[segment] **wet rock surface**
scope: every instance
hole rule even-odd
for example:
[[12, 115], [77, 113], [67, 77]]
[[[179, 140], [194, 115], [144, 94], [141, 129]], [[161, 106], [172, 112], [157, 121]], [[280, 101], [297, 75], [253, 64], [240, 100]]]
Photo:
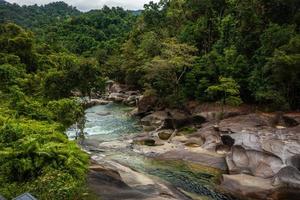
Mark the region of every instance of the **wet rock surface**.
[[[135, 153], [160, 160], [180, 160], [214, 168], [224, 173], [220, 186], [222, 190], [242, 199], [268, 199], [272, 200], [291, 199], [300, 194], [300, 114], [295, 113], [289, 114], [282, 114], [248, 113], [236, 111], [229, 111], [222, 114], [216, 111], [203, 111], [195, 108], [193, 112], [165, 109], [155, 110], [154, 106], [156, 100], [139, 96], [136, 92], [127, 92], [114, 85], [111, 100], [124, 103], [130, 96], [130, 101], [137, 101], [137, 108], [133, 114], [141, 117], [141, 123], [144, 127], [144, 132], [127, 139], [125, 145], [120, 143], [104, 143], [101, 148], [112, 149], [132, 149]], [[117, 173], [113, 173], [113, 181], [116, 185], [121, 184], [120, 194], [129, 199], [136, 195], [140, 199], [171, 199], [180, 197], [161, 195], [154, 195], [149, 191], [156, 191], [153, 186], [142, 186], [134, 187], [119, 177]], [[194, 127], [194, 131], [183, 133], [181, 128], [187, 126]], [[107, 199], [117, 199], [117, 196], [107, 196]]]
[[111, 82], [106, 89], [107, 93], [107, 96], [104, 98], [106, 99], [113, 102], [122, 103], [129, 106], [137, 106], [137, 104], [140, 98], [142, 97], [139, 91], [135, 90], [130, 90], [130, 88], [128, 86], [116, 83], [117, 82]]
[[88, 176], [88, 181], [89, 187], [92, 192], [98, 196], [100, 196], [102, 200], [121, 200], [119, 199], [128, 200], [153, 199], [164, 200], [189, 199], [174, 188], [167, 184], [145, 175], [132, 170], [125, 166], [112, 162], [99, 164], [99, 163], [94, 161], [94, 165], [90, 166], [90, 170]]
[[222, 170], [224, 171], [228, 169], [227, 168], [225, 161], [225, 158], [221, 156], [203, 152], [193, 152], [186, 150], [172, 150], [174, 151], [169, 151], [160, 155], [158, 158], [158, 159], [169, 160], [182, 160], [190, 162], [197, 163], [201, 165], [207, 166]]
[[88, 108], [98, 105], [105, 105], [111, 103], [111, 101], [100, 99], [89, 99], [91, 100], [87, 100], [83, 102], [84, 106], [84, 107]]
[[271, 180], [243, 174], [239, 174], [237, 175], [223, 175], [221, 186], [223, 189], [241, 198], [242, 199], [267, 199], [271, 197], [274, 192], [276, 188], [271, 184]]
[[[264, 198], [277, 199], [281, 195], [288, 196], [295, 193], [294, 188], [299, 188], [300, 172], [300, 135], [299, 116], [294, 114], [287, 117], [284, 114], [279, 120], [277, 114], [241, 114], [238, 112], [229, 112], [223, 120], [217, 120], [217, 114], [210, 112], [192, 114], [192, 123], [188, 119], [185, 124], [201, 124], [201, 128], [193, 133], [183, 136], [177, 135], [170, 141], [162, 143], [157, 147], [135, 147], [139, 152], [165, 160], [183, 160], [188, 162], [192, 162], [222, 170], [228, 170], [229, 174], [224, 176], [221, 186], [224, 190], [242, 198], [259, 199], [266, 199]], [[166, 121], [170, 115], [165, 111], [157, 111], [141, 119], [143, 124], [157, 127]], [[164, 128], [156, 135], [152, 134], [154, 140], [166, 140], [170, 135], [170, 131], [164, 133]], [[300, 196], [300, 192], [296, 193]]]
[[227, 155], [226, 160], [229, 170], [230, 173], [243, 173], [252, 175], [257, 177], [268, 178], [272, 177], [283, 167], [283, 163], [280, 158], [277, 157], [271, 154], [270, 154], [255, 150], [247, 150], [245, 149], [241, 146], [233, 146], [231, 152]]

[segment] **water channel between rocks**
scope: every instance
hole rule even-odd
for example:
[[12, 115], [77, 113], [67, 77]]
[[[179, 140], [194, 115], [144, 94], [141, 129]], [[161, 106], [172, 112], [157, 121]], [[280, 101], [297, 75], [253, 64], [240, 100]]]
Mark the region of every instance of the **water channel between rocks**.
[[[130, 147], [125, 150], [119, 151], [116, 149], [96, 153], [105, 160], [111, 160], [127, 166], [136, 171], [153, 176], [158, 177], [168, 182], [174, 187], [186, 192], [194, 194], [197, 198], [195, 199], [210, 200], [233, 200], [233, 198], [216, 191], [216, 183], [220, 177], [220, 172], [211, 168], [204, 167], [190, 163], [178, 161], [160, 161], [135, 153]], [[88, 140], [98, 143], [113, 141], [120, 141], [142, 131], [138, 119], [130, 117], [129, 113], [133, 108], [113, 103], [105, 105], [101, 105], [90, 108], [85, 111], [86, 122], [84, 131]], [[71, 128], [66, 132], [70, 138], [74, 138], [75, 130]]]

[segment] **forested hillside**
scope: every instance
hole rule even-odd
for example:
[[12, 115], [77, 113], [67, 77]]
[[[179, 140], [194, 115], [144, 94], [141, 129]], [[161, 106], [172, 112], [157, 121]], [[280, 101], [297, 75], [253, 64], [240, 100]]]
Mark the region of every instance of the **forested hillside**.
[[105, 6], [100, 10], [93, 10], [86, 13], [82, 13], [75, 8], [63, 2], [57, 2], [41, 6], [20, 6], [16, 4], [5, 3], [0, 5], [0, 23], [9, 22], [15, 23], [25, 28], [31, 29], [36, 35], [38, 40], [52, 46], [57, 51], [65, 51], [87, 56], [106, 56], [114, 51], [114, 49], [118, 49], [120, 43], [124, 42], [124, 38], [131, 29], [138, 13], [133, 11], [126, 11], [121, 8], [113, 8], [111, 9]]
[[210, 101], [220, 101], [238, 106], [241, 102], [262, 105], [269, 109], [299, 109], [300, 104], [300, 37], [299, 33], [300, 23], [299, 1], [295, 0], [288, 1], [280, 0], [269, 1], [263, 0], [203, 0], [199, 1], [191, 0], [174, 0], [168, 1], [164, 0], [157, 4], [153, 3], [146, 5], [142, 15], [136, 24], [128, 39], [123, 45], [120, 57], [118, 53], [109, 59], [106, 64], [110, 77], [144, 89], [160, 98], [163, 103], [176, 106], [189, 99], [196, 99], [203, 102]]
[[70, 6], [63, 2], [58, 2], [52, 3], [42, 6], [33, 5], [31, 6], [20, 6], [17, 4], [11, 4], [4, 1], [1, 3], [0, 1], [0, 17], [1, 15], [0, 21], [1, 23], [9, 21], [17, 24], [27, 28], [37, 29], [38, 28], [44, 28], [51, 23], [57, 23], [66, 19], [70, 17], [79, 15], [81, 13], [75, 7]]
[[82, 117], [83, 109], [79, 103], [72, 98], [74, 93], [84, 96], [103, 93], [106, 80], [111, 79], [128, 85], [144, 92], [144, 96], [156, 97], [158, 105], [165, 107], [182, 107], [190, 100], [234, 105], [253, 104], [264, 110], [300, 110], [300, 0], [163, 0], [159, 3], [151, 2], [145, 6], [143, 11], [132, 12], [117, 8], [104, 7], [100, 10], [93, 10], [83, 14], [75, 8], [61, 2], [40, 6], [22, 6], [0, 2], [0, 185], [0, 193], [10, 199], [23, 192], [30, 192], [40, 199], [82, 199], [81, 194], [85, 193], [85, 181], [88, 162], [88, 156], [80, 150], [75, 143], [68, 140], [64, 133], [67, 128]]
[[126, 34], [130, 29], [134, 19], [130, 12], [119, 8], [110, 9], [106, 7], [101, 10], [81, 13], [74, 8], [60, 2], [42, 6], [21, 6], [5, 3], [0, 5], [0, 81], [0, 194], [10, 199], [25, 192], [30, 192], [39, 199], [84, 199], [83, 194], [87, 192], [86, 185], [86, 176], [88, 161], [88, 156], [78, 148], [75, 142], [70, 142], [64, 133], [67, 128], [83, 117], [83, 109], [79, 102], [71, 98], [73, 93], [78, 92], [84, 96], [89, 96], [93, 92], [102, 92], [105, 85], [105, 77], [98, 62], [102, 58], [96, 56], [107, 56], [122, 43]]
[[[0, 167], [0, 193], [6, 197], [11, 198], [26, 191], [30, 191], [40, 199], [72, 199], [80, 191], [84, 191], [85, 175], [87, 164], [87, 155], [80, 150], [75, 143], [69, 142], [67, 137], [63, 133], [65, 129], [81, 117], [83, 111], [79, 103], [71, 99], [62, 99], [61, 93], [67, 96], [66, 90], [62, 91], [55, 88], [59, 84], [63, 84], [57, 79], [66, 76], [67, 67], [74, 63], [75, 66], [75, 57], [71, 55], [66, 55], [52, 52], [48, 49], [36, 44], [32, 33], [25, 30], [14, 24], [1, 24], [0, 29], [0, 78], [1, 82], [0, 89]], [[73, 84], [68, 82], [69, 85]]]
[[70, 18], [60, 23], [51, 24], [39, 31], [40, 39], [50, 45], [60, 50], [65, 49], [70, 52], [80, 55], [97, 57], [101, 63], [102, 61], [102, 56], [106, 56], [110, 54], [120, 47], [120, 45], [124, 40], [126, 35], [131, 29], [136, 18], [130, 11], [126, 11], [121, 8], [112, 8], [104, 7], [100, 10], [93, 10], [75, 17]]

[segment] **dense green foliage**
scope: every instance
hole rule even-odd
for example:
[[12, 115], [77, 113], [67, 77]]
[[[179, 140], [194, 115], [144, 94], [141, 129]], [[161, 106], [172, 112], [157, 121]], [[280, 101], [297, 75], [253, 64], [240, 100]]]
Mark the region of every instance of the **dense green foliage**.
[[13, 22], [24, 27], [28, 28], [32, 28], [36, 29], [40, 27], [43, 28], [52, 23], [57, 23], [65, 20], [71, 17], [79, 15], [81, 13], [76, 8], [69, 6], [63, 2], [57, 2], [48, 4], [44, 6], [39, 6], [35, 5], [29, 6], [20, 6], [16, 4], [4, 3], [0, 3], [0, 23], [7, 22]]
[[[219, 86], [219, 78], [222, 77], [226, 80], [231, 80], [235, 83], [232, 89], [239, 88], [239, 93], [242, 101], [248, 103], [256, 103], [272, 109], [295, 109], [300, 107], [300, 82], [299, 75], [300, 71], [299, 58], [300, 50], [299, 46], [300, 14], [299, 10], [300, 2], [296, 0], [287, 1], [279, 0], [272, 1], [260, 0], [251, 1], [233, 0], [163, 0], [159, 3], [149, 3], [145, 8], [120, 52], [114, 56], [110, 57], [106, 63], [107, 73], [110, 77], [129, 84], [156, 92], [163, 102], [173, 103], [180, 99], [196, 99], [202, 101], [215, 101], [223, 99], [222, 94], [211, 95], [210, 90]], [[197, 49], [192, 51], [186, 49]]]
[[38, 32], [42, 40], [58, 49], [66, 49], [71, 52], [74, 53], [87, 56], [92, 55], [97, 58], [100, 62], [104, 61], [106, 57], [119, 48], [119, 44], [123, 42], [126, 35], [131, 29], [133, 22], [136, 17], [130, 12], [119, 8], [113, 8], [103, 7], [102, 10], [93, 10], [75, 17], [69, 18], [63, 22], [50, 25]]
[[[70, 98], [74, 92], [90, 97], [92, 93], [102, 92], [105, 86], [105, 78], [100, 66], [120, 45], [129, 31], [136, 17], [128, 11], [118, 8], [111, 8], [105, 7], [101, 10], [82, 13], [62, 2], [58, 2], [42, 6], [20, 6], [16, 4], [0, 3], [0, 53], [0, 77], [1, 81], [0, 90], [1, 99], [0, 132], [0, 147], [1, 151], [0, 168], [0, 193], [9, 198], [26, 191], [31, 192], [40, 199], [78, 199], [85, 188], [85, 177], [87, 161], [87, 156], [79, 150], [74, 142], [69, 142], [63, 133], [66, 128], [82, 117], [83, 111], [81, 106], [74, 100]], [[25, 30], [19, 26], [29, 28], [32, 32]], [[6, 22], [14, 22], [18, 25]]]
[[221, 104], [239, 105], [243, 102], [260, 105], [265, 108], [287, 110], [300, 108], [300, 0], [162, 0], [158, 3], [151, 2], [145, 6], [143, 11], [125, 11], [120, 8], [109, 8], [105, 6], [100, 10], [94, 10], [84, 13], [62, 2], [54, 3], [43, 6], [21, 6], [0, 2], [0, 164], [0, 193], [9, 198], [26, 191], [31, 192], [40, 199], [80, 199], [85, 187], [85, 176], [87, 168], [87, 157], [74, 142], [70, 142], [63, 133], [66, 128], [81, 118], [83, 111], [77, 101], [71, 98], [75, 94], [86, 96], [103, 92], [105, 85], [105, 81], [109, 78], [142, 90], [145, 94], [157, 96], [161, 105], [170, 107], [183, 106], [187, 100], [196, 100], [203, 102], [221, 102]]
[[138, 13], [130, 11], [126, 11], [121, 8], [109, 8], [105, 6], [100, 10], [94, 10], [84, 13], [82, 13], [75, 8], [70, 6], [63, 2], [58, 2], [40, 6], [35, 5], [31, 6], [20, 6], [16, 4], [11, 4], [7, 3], [3, 4], [0, 3], [0, 23], [7, 22], [13, 22], [23, 27], [29, 28], [34, 31], [37, 36], [37, 39], [50, 45], [54, 50], [59, 51], [71, 52], [77, 54], [87, 56], [93, 55], [96, 58], [101, 62], [104, 62], [106, 57], [112, 54], [120, 45], [123, 42], [126, 35], [131, 29]]
[[[0, 28], [0, 78], [1, 82], [0, 91], [0, 193], [6, 197], [11, 198], [28, 191], [40, 199], [76, 199], [84, 192], [88, 158], [86, 154], [80, 150], [75, 142], [70, 142], [63, 132], [69, 126], [82, 117], [83, 110], [80, 104], [72, 99], [59, 99], [63, 96], [66, 97], [76, 88], [80, 89], [84, 84], [84, 91], [90, 91], [92, 87], [86, 87], [86, 78], [63, 86], [61, 80], [49, 83], [49, 76], [58, 79], [62, 77], [52, 75], [56, 73], [63, 76], [63, 81], [67, 82], [64, 78], [73, 72], [66, 69], [69, 63], [74, 63], [75, 69], [82, 69], [75, 72], [78, 76], [85, 76], [87, 71], [94, 73], [96, 66], [86, 59], [76, 64], [76, 59], [81, 59], [74, 56], [55, 53], [50, 51], [41, 51], [42, 47], [35, 44], [33, 34], [14, 24], [2, 24]], [[47, 87], [51, 88], [57, 96], [49, 92]], [[98, 78], [97, 73], [93, 76]]]
[[126, 35], [131, 29], [137, 14], [133, 14], [120, 8], [111, 8], [105, 7], [101, 10], [97, 10], [84, 13], [62, 2], [53, 3], [43, 6], [21, 6], [0, 1], [0, 97], [1, 101], [0, 124], [0, 193], [9, 199], [23, 192], [30, 192], [39, 199], [81, 199], [85, 189], [87, 166], [87, 155], [80, 150], [74, 142], [70, 142], [64, 134], [65, 129], [82, 118], [83, 108], [76, 100], [69, 98], [74, 94], [80, 94], [87, 97], [104, 91], [106, 78], [101, 66], [120, 46], [125, 40]]

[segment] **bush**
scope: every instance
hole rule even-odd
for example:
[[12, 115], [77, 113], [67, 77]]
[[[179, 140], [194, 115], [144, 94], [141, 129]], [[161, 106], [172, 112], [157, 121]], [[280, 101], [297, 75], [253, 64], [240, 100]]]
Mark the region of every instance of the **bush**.
[[59, 124], [51, 124], [44, 122], [40, 122], [32, 120], [14, 120], [5, 122], [1, 121], [2, 125], [0, 129], [0, 193], [6, 197], [11, 198], [24, 192], [30, 192], [39, 199], [76, 199], [78, 192], [84, 188], [85, 180], [85, 175], [87, 170], [88, 156], [78, 148], [74, 142], [69, 141], [65, 135], [61, 133]]
[[54, 101], [50, 101], [47, 106], [47, 107], [52, 113], [52, 119], [61, 123], [66, 127], [68, 127], [80, 119], [83, 115], [83, 110], [82, 106], [78, 102], [73, 99], [60, 99], [62, 100]]

